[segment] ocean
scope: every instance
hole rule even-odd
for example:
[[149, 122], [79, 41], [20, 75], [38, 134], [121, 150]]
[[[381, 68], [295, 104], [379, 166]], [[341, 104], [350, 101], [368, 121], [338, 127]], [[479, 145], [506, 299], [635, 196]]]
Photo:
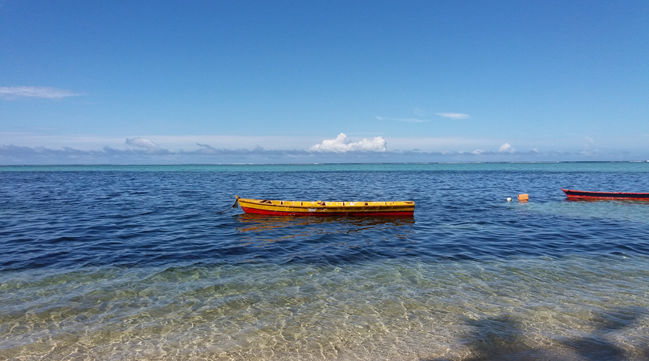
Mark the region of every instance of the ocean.
[[[649, 192], [649, 163], [354, 164], [119, 166], [0, 166], [0, 360], [539, 360], [649, 360], [649, 202], [617, 201], [567, 201], [560, 187], [596, 191]], [[341, 201], [416, 201], [413, 218], [351, 217], [273, 217], [248, 215], [230, 207], [236, 195], [247, 198]], [[515, 201], [518, 193], [529, 193], [530, 202]]]

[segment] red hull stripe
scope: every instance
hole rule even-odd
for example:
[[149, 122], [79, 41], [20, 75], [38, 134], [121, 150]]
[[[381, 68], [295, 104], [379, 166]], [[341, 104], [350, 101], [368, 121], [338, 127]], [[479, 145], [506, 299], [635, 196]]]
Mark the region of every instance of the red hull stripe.
[[405, 211], [403, 212], [334, 212], [289, 212], [273, 211], [263, 210], [245, 207], [241, 206], [242, 210], [247, 213], [254, 214], [270, 215], [283, 216], [387, 216], [394, 217], [413, 216], [414, 212]]
[[566, 196], [570, 199], [594, 199], [592, 200], [600, 199], [621, 200], [640, 200], [649, 201], [649, 197], [641, 197], [619, 196], [596, 196], [574, 195], [568, 195]]

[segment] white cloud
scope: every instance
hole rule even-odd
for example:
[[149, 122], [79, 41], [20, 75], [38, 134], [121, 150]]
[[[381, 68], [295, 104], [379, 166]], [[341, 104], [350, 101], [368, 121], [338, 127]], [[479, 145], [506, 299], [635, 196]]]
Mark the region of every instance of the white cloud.
[[308, 150], [322, 152], [334, 152], [341, 153], [351, 151], [360, 151], [383, 152], [387, 151], [386, 142], [381, 136], [370, 139], [363, 139], [357, 142], [352, 142], [344, 133], [340, 133], [335, 139], [325, 139], [319, 144], [314, 145]]
[[437, 113], [437, 115], [447, 118], [459, 120], [457, 119], [467, 119], [471, 117], [467, 114], [459, 113]]
[[420, 123], [425, 122], [427, 121], [415, 118], [394, 118], [377, 116], [376, 119], [383, 121], [390, 121], [409, 122], [413, 122]]
[[585, 136], [586, 142], [583, 147], [584, 149], [583, 151], [578, 154], [580, 154], [586, 156], [590, 156], [595, 154], [596, 152], [597, 154], [597, 150], [592, 150], [591, 147], [595, 142], [591, 137], [587, 136]]
[[418, 115], [419, 116], [426, 116], [427, 114], [427, 112], [416, 107], [416, 108], [413, 109], [414, 114]]
[[147, 153], [154, 154], [166, 151], [158, 145], [148, 138], [137, 137], [135, 138], [127, 138], [125, 142], [126, 144], [146, 149]]
[[505, 143], [499, 148], [499, 152], [512, 153], [516, 152], [516, 149], [512, 147], [509, 143]]
[[481, 149], [477, 149], [473, 151], [470, 153], [477, 155], [479, 155], [485, 153], [485, 151]]
[[6, 99], [13, 99], [21, 97], [27, 97], [51, 99], [60, 99], [62, 98], [81, 95], [81, 94], [62, 89], [50, 87], [38, 87], [20, 86], [18, 87], [0, 87], [0, 97]]

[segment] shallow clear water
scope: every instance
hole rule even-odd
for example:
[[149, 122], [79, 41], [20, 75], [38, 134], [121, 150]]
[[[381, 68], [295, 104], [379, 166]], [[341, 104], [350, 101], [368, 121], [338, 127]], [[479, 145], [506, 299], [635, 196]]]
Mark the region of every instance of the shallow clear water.
[[[0, 359], [266, 359], [454, 360], [509, 359], [641, 360], [649, 359], [649, 202], [568, 202], [559, 188], [649, 192], [649, 163], [561, 163], [557, 164], [470, 164], [207, 166], [0, 167]], [[415, 200], [415, 218], [316, 218], [250, 216], [235, 210], [217, 214], [232, 204], [235, 196], [295, 200]], [[530, 193], [530, 203], [505, 202], [519, 193]]]

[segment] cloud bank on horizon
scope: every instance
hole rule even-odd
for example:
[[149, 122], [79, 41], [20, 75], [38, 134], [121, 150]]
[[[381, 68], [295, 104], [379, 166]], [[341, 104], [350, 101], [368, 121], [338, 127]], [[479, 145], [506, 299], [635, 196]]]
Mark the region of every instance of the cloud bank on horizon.
[[[383, 137], [365, 138], [353, 142], [345, 133], [340, 133], [336, 138], [327, 139], [306, 149], [266, 149], [262, 147], [231, 149], [219, 148], [203, 143], [194, 143], [199, 148], [192, 150], [170, 150], [145, 137], [125, 138], [126, 150], [107, 146], [97, 150], [83, 150], [67, 147], [57, 149], [35, 146], [0, 145], [0, 165], [37, 164], [183, 164], [192, 163], [215, 164], [242, 163], [298, 163], [321, 162], [451, 162], [460, 161], [471, 162], [504, 161], [588, 160], [595, 152], [564, 152], [550, 151], [542, 152], [535, 148], [525, 151], [518, 151], [509, 143], [504, 143], [496, 150], [450, 151], [388, 150], [387, 143]], [[614, 156], [609, 160], [621, 160]], [[628, 158], [628, 154], [621, 155]]]

